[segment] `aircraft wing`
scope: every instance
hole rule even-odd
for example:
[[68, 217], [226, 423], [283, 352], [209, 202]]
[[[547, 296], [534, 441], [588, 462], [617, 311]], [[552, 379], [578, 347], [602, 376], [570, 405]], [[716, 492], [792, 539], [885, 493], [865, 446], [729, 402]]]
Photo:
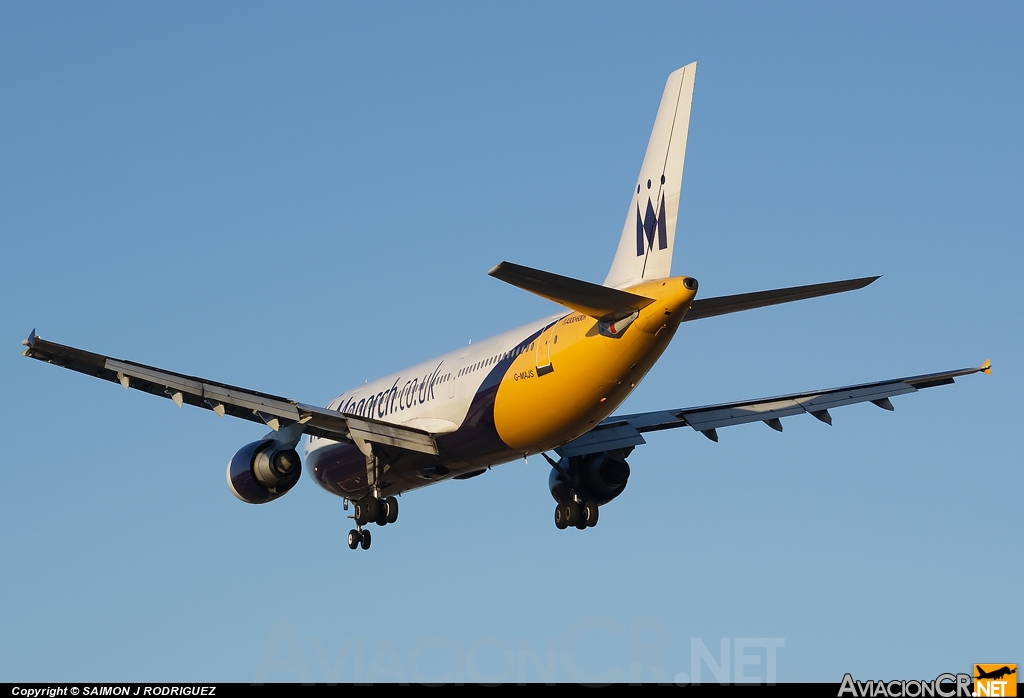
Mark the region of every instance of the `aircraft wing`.
[[33, 332], [22, 343], [26, 348], [22, 355], [132, 388], [170, 399], [180, 407], [185, 404], [211, 410], [220, 416], [227, 415], [265, 424], [275, 431], [295, 424], [300, 425], [301, 432], [334, 440], [376, 443], [434, 455], [438, 452], [433, 437], [427, 432], [363, 417], [349, 416], [333, 411], [281, 397], [110, 357], [43, 340]]
[[992, 364], [986, 360], [982, 366], [823, 390], [819, 390], [760, 399], [626, 415], [614, 415], [606, 419], [589, 432], [557, 449], [561, 456], [572, 456], [636, 446], [645, 443], [642, 433], [688, 426], [717, 442], [719, 428], [760, 421], [778, 431], [782, 432], [781, 418], [808, 413], [831, 426], [832, 420], [829, 409], [869, 401], [883, 409], [894, 410], [890, 397], [916, 392], [921, 389], [955, 383], [953, 378], [979, 372], [990, 373]]

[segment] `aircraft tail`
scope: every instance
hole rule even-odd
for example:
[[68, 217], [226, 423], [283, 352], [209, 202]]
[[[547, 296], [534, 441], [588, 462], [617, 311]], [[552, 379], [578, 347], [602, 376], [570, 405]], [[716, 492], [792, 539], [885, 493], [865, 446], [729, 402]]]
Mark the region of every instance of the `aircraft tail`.
[[620, 289], [646, 280], [670, 277], [673, 251], [696, 65], [695, 61], [671, 73], [665, 88], [615, 257], [603, 285]]

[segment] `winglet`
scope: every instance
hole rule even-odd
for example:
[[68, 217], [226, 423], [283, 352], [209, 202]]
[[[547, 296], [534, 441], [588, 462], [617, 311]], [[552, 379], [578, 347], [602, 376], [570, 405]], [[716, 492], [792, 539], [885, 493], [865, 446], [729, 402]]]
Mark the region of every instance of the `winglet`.
[[37, 335], [34, 327], [27, 339], [21, 341], [21, 345], [30, 347], [34, 345]]
[[986, 359], [980, 367], [979, 366], [980, 371], [986, 374], [991, 374], [991, 363], [990, 359]]

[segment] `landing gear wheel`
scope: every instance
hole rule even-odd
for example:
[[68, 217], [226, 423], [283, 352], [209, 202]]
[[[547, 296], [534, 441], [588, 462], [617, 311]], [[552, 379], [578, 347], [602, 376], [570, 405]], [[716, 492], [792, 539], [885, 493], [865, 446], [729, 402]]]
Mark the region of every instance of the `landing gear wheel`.
[[379, 509], [377, 516], [375, 520], [376, 525], [383, 526], [389, 523], [386, 517], [383, 505]]
[[574, 501], [571, 501], [562, 506], [565, 520], [567, 526], [575, 526], [581, 521], [581, 509], [578, 503]]
[[583, 521], [587, 527], [593, 527], [598, 523], [599, 513], [599, 507], [594, 501], [588, 501], [584, 506], [582, 512], [582, 517]]
[[376, 521], [379, 510], [379, 500], [369, 496], [355, 502], [355, 516], [356, 522], [360, 525], [364, 525], [369, 522]]
[[367, 497], [365, 501], [368, 520], [376, 520], [378, 517], [380, 509], [380, 501], [374, 497]]
[[360, 539], [359, 543], [363, 550], [369, 550], [371, 543], [371, 535], [369, 530], [365, 529], [360, 532]]
[[554, 517], [556, 528], [563, 531], [568, 525], [566, 521], [565, 506], [559, 502], [555, 509]]
[[355, 550], [359, 546], [361, 539], [361, 535], [359, 531], [352, 529], [348, 534], [347, 541], [349, 549]]
[[387, 523], [396, 523], [398, 516], [398, 501], [393, 495], [383, 499], [382, 514], [385, 518]]

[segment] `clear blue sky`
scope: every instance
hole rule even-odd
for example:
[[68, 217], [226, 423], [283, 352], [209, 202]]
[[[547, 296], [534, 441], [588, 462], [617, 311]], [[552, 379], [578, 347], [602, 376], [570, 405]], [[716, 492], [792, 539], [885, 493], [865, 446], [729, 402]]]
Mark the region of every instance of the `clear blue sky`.
[[[1022, 375], [1021, 234], [1024, 181], [1024, 10], [1019, 3], [659, 4], [17, 3], [0, 7], [0, 420], [5, 426], [0, 548], [0, 680], [437, 680], [558, 679], [667, 679], [691, 672], [691, 648], [701, 643], [720, 661], [720, 639], [778, 638], [777, 679], [928, 678], [978, 662], [1022, 662]], [[875, 274], [884, 278], [862, 292], [688, 324], [624, 410], [682, 407], [975, 365], [991, 355], [995, 373], [894, 400], [895, 414], [865, 404], [836, 411], [831, 429], [809, 417], [788, 419], [781, 435], [758, 423], [723, 431], [717, 445], [688, 430], [655, 434], [633, 455], [630, 485], [588, 532], [555, 530], [544, 461], [509, 463], [478, 478], [405, 495], [398, 525], [377, 530], [371, 552], [349, 552], [342, 503], [305, 479], [285, 498], [265, 506], [242, 505], [226, 489], [223, 467], [232, 453], [264, 430], [20, 358], [18, 342], [34, 327], [51, 340], [324, 405], [345, 388], [551, 312], [554, 306], [484, 275], [503, 259], [600, 282], [610, 263], [666, 75], [698, 60], [674, 271], [696, 276], [704, 297]], [[751, 649], [746, 674], [766, 678], [767, 652]]]

